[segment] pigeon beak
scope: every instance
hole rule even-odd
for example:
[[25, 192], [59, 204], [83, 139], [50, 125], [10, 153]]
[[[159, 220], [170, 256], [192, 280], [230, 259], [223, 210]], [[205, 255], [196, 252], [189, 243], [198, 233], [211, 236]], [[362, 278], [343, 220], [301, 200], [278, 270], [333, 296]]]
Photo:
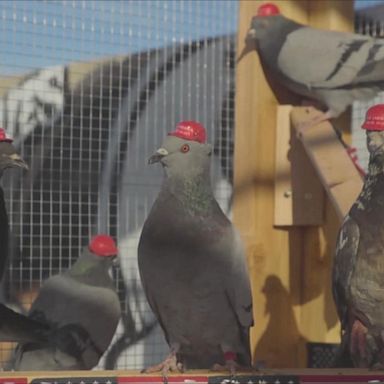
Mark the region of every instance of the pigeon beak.
[[148, 160], [148, 164], [153, 164], [161, 161], [162, 158], [168, 155], [168, 151], [164, 148], [159, 148]]
[[8, 157], [7, 162], [7, 166], [10, 167], [18, 167], [27, 170], [29, 169], [28, 165], [26, 163], [18, 154], [15, 153], [9, 156]]
[[236, 62], [240, 62], [240, 60], [250, 52], [254, 50], [255, 46], [254, 44], [256, 36], [256, 32], [254, 28], [251, 28], [248, 32], [245, 41], [245, 45]]

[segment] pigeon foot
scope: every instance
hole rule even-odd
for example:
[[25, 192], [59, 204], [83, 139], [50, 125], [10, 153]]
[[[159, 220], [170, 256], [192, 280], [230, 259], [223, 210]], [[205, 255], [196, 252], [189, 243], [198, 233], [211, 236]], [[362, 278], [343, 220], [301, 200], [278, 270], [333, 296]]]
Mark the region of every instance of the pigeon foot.
[[229, 372], [232, 376], [235, 375], [237, 370], [238, 370], [239, 366], [234, 360], [227, 360], [223, 366], [223, 364], [219, 364], [217, 363], [212, 366], [211, 371], [216, 371], [214, 372], [221, 371]]
[[324, 113], [320, 112], [319, 114], [308, 120], [302, 122], [298, 124], [297, 129], [299, 139], [300, 137], [306, 130], [310, 129], [323, 122], [324, 121], [328, 120], [332, 117], [329, 112]]
[[236, 353], [235, 353], [231, 351], [224, 352], [224, 356], [225, 364], [219, 364], [217, 363], [212, 366], [211, 370], [214, 371], [224, 371], [229, 372], [232, 376], [235, 375], [238, 370], [242, 370], [242, 368], [236, 361]]
[[371, 370], [375, 371], [379, 371], [380, 369], [380, 371], [384, 370], [384, 364], [380, 362], [376, 363], [371, 367]]
[[180, 373], [184, 372], [184, 368], [182, 363], [178, 362], [177, 359], [176, 352], [171, 352], [166, 358], [163, 362], [146, 368], [141, 371], [141, 373], [148, 373], [161, 372], [164, 377], [165, 377], [171, 372], [178, 372]]
[[229, 372], [231, 376], [233, 376], [240, 371], [243, 372], [252, 372], [259, 371], [259, 369], [255, 367], [242, 366], [237, 363], [233, 360], [227, 360], [225, 364], [215, 364], [211, 367], [211, 371], [218, 372]]
[[368, 330], [366, 326], [358, 319], [355, 319], [353, 323], [351, 333], [350, 350], [351, 354], [355, 354], [358, 353], [362, 359], [366, 358], [366, 338]]

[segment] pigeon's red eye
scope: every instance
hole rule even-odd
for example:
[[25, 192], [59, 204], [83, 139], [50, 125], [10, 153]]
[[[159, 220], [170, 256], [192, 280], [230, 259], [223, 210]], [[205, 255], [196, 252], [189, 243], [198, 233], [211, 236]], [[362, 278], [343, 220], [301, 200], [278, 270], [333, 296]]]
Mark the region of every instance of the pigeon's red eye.
[[180, 149], [181, 152], [183, 153], [187, 153], [190, 149], [189, 145], [188, 144], [184, 144]]

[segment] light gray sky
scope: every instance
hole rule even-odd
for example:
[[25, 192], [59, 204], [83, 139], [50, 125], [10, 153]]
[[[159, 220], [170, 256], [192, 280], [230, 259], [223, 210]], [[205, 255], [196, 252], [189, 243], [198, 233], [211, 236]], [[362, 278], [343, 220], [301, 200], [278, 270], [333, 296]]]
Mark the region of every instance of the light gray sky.
[[[237, 0], [111, 0], [106, 1], [94, 0], [70, 0], [45, 1], [39, 0], [0, 0], [0, 44], [1, 50], [0, 75], [28, 72], [33, 69], [83, 60], [90, 60], [101, 57], [143, 51], [153, 48], [168, 46], [174, 43], [182, 43], [206, 37], [237, 33], [238, 4]], [[357, 8], [374, 5], [384, 0], [357, 0], [355, 3]]]
[[181, 43], [206, 37], [235, 33], [237, 25], [237, 0], [142, 0], [118, 1], [114, 0], [102, 1], [71, 1], [1, 0], [0, 5], [0, 43], [2, 54], [0, 65], [0, 74], [23, 71], [29, 69], [81, 60], [90, 60], [97, 57], [143, 51], [151, 48], [162, 47], [175, 42]]
[[361, 9], [367, 7], [373, 6], [378, 4], [383, 3], [383, 0], [355, 0], [355, 8], [357, 9]]

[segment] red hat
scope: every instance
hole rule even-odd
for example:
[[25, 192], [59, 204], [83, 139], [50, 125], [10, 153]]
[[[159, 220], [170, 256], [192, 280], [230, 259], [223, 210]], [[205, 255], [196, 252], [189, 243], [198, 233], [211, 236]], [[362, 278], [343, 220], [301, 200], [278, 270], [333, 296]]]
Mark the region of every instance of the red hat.
[[366, 113], [366, 117], [364, 122], [362, 126], [363, 129], [376, 131], [380, 131], [384, 130], [384, 104], [378, 104], [369, 108]]
[[12, 143], [13, 141], [13, 139], [12, 139], [8, 137], [7, 138], [6, 132], [4, 128], [0, 128], [0, 142], [7, 142]]
[[182, 121], [177, 124], [176, 129], [168, 134], [169, 135], [178, 137], [184, 139], [198, 142], [203, 144], [206, 140], [206, 131], [204, 127], [199, 123], [195, 121]]
[[257, 16], [271, 16], [280, 14], [280, 10], [279, 9], [275, 4], [271, 3], [265, 3], [259, 7], [257, 12]]
[[92, 238], [89, 244], [89, 250], [93, 253], [99, 256], [113, 256], [118, 254], [118, 250], [114, 240], [110, 236], [102, 234], [98, 235], [97, 235]]

